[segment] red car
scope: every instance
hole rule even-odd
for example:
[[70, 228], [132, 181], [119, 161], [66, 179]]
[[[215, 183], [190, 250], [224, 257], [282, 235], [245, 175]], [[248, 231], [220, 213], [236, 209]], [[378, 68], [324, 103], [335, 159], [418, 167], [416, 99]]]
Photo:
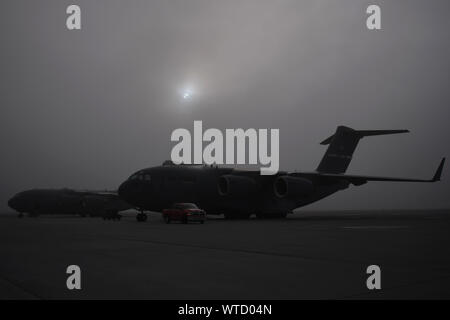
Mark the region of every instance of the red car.
[[181, 221], [182, 223], [195, 222], [200, 222], [202, 225], [206, 219], [206, 212], [198, 208], [195, 204], [191, 203], [177, 203], [173, 205], [172, 204], [171, 208], [162, 210], [162, 214], [163, 218], [166, 223], [170, 223], [172, 221]]

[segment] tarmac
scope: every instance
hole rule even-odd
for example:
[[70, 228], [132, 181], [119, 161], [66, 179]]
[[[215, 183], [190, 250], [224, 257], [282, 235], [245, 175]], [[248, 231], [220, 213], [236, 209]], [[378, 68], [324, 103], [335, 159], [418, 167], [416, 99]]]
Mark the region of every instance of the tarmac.
[[[164, 224], [159, 214], [150, 214], [148, 222], [138, 223], [132, 214], [128, 214], [120, 221], [105, 221], [99, 218], [84, 218], [72, 216], [44, 216], [20, 219], [12, 213], [0, 215], [0, 299], [7, 299], [419, 299], [450, 299], [450, 210], [344, 211], [300, 211], [284, 220], [228, 220], [213, 216], [204, 224]], [[66, 270], [69, 265], [78, 265], [81, 269], [81, 290], [69, 290], [66, 285], [67, 275]], [[381, 289], [369, 290], [365, 282], [369, 276], [366, 272], [369, 265], [379, 265], [381, 272]]]

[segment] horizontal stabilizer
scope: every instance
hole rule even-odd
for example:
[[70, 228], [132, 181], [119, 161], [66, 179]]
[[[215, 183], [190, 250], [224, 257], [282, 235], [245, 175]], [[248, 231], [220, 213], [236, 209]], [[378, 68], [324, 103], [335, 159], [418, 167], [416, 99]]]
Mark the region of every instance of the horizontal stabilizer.
[[[407, 133], [410, 131], [408, 130], [403, 130], [405, 129], [399, 130], [354, 130], [350, 128], [344, 126], [340, 126], [340, 127], [351, 130], [360, 138], [367, 136], [385, 135], [392, 134]], [[322, 145], [329, 145], [335, 136], [336, 135], [332, 135], [320, 143]]]

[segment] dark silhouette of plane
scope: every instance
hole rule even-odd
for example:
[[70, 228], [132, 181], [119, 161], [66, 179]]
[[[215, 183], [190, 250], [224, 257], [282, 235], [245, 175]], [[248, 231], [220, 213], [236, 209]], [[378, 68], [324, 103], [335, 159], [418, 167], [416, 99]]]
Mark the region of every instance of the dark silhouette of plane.
[[338, 191], [346, 189], [351, 185], [359, 186], [371, 181], [412, 182], [435, 182], [440, 180], [445, 158], [442, 159], [433, 177], [429, 180], [350, 175], [344, 174], [350, 163], [355, 149], [360, 139], [369, 136], [404, 133], [409, 130], [356, 130], [339, 125], [334, 135], [324, 140], [321, 144], [329, 146], [315, 172], [279, 172], [273, 176], [260, 175], [259, 171], [247, 171], [215, 166], [197, 165], [175, 165], [171, 161], [167, 161], [161, 166], [140, 170], [129, 177], [119, 188], [118, 192], [121, 197], [141, 211], [137, 216], [137, 221], [146, 221], [145, 210], [159, 212], [173, 203], [180, 202], [196, 203], [200, 207], [206, 210], [207, 214], [224, 214], [226, 218], [248, 218], [252, 213], [261, 218], [282, 218], [295, 209], [320, 200]]
[[87, 216], [99, 216], [105, 219], [119, 219], [122, 217], [117, 213], [132, 207], [119, 197], [116, 192], [83, 191], [79, 191], [68, 189], [33, 189], [18, 193], [8, 201], [8, 206], [19, 212], [19, 217], [23, 217], [25, 212], [30, 216], [36, 216], [44, 214], [61, 214]]

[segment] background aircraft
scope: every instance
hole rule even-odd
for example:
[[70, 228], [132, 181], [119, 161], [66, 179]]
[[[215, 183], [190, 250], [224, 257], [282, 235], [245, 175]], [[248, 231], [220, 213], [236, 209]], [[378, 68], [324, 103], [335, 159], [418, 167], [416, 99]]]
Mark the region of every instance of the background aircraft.
[[371, 181], [424, 182], [439, 182], [445, 159], [444, 157], [431, 180], [382, 177], [346, 175], [345, 172], [351, 161], [353, 153], [360, 139], [368, 136], [403, 133], [409, 130], [356, 130], [339, 125], [334, 135], [324, 140], [321, 144], [329, 146], [315, 172], [280, 172], [272, 176], [262, 176], [259, 171], [247, 171], [215, 166], [193, 165], [175, 165], [171, 161], [167, 161], [161, 166], [141, 170], [135, 173], [118, 188], [119, 195], [125, 200], [142, 211], [137, 216], [137, 221], [146, 221], [146, 216], [143, 210], [160, 211], [176, 202], [191, 202], [206, 210], [207, 214], [224, 214], [226, 218], [247, 218], [254, 213], [260, 218], [281, 218], [292, 212], [296, 208], [315, 202], [338, 191], [346, 189], [351, 185], [359, 186]]
[[26, 213], [30, 216], [37, 216], [43, 214], [71, 214], [83, 216], [99, 216], [108, 219], [120, 219], [118, 212], [131, 208], [131, 206], [120, 198], [115, 192], [79, 191], [68, 189], [33, 189], [18, 193], [8, 201], [8, 206], [19, 212], [19, 217]]

